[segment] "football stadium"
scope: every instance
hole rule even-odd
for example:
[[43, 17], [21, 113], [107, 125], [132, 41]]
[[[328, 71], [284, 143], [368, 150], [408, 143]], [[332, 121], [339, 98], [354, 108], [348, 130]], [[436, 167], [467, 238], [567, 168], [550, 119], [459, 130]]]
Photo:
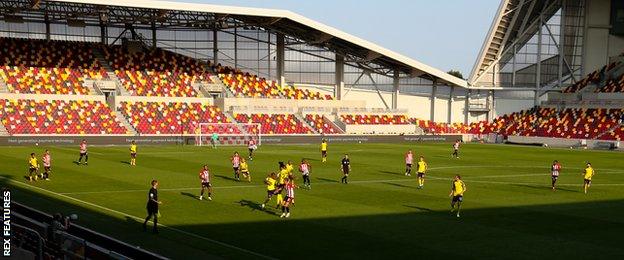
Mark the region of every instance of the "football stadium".
[[288, 10], [149, 0], [0, 0], [0, 185], [3, 191], [3, 256], [15, 259], [430, 259], [624, 259], [624, 174], [623, 157], [624, 120], [624, 2], [617, 0], [501, 0], [470, 74], [464, 79], [379, 45]]

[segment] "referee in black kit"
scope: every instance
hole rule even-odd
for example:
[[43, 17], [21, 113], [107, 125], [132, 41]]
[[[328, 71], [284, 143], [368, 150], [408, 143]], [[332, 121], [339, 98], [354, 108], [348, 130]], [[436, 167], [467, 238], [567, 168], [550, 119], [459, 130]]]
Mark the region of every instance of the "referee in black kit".
[[342, 160], [341, 161], [341, 169], [343, 173], [343, 176], [341, 180], [341, 183], [346, 184], [348, 183], [348, 177], [351, 170], [350, 160], [348, 154], [345, 154]]
[[147, 223], [152, 217], [154, 218], [153, 222], [154, 224], [153, 229], [153, 233], [158, 234], [158, 227], [157, 229], [158, 221], [159, 210], [158, 208], [161, 203], [158, 199], [158, 194], [157, 190], [158, 186], [158, 180], [152, 180], [151, 183], [152, 187], [150, 189], [148, 194], [147, 209], [148, 215], [145, 220], [143, 224], [143, 230], [145, 231], [147, 228]]

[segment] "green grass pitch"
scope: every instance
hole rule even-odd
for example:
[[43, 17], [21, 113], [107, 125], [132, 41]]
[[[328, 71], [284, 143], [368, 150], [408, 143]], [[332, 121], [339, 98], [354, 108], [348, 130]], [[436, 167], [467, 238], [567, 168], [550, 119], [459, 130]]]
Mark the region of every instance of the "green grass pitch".
[[[136, 168], [129, 165], [128, 147], [90, 147], [89, 166], [78, 166], [73, 163], [78, 157], [78, 147], [0, 147], [1, 185], [11, 187], [14, 200], [48, 212], [79, 213], [79, 223], [106, 234], [175, 259], [225, 258], [230, 259], [274, 258], [285, 259], [317, 259], [324, 256], [338, 259], [439, 258], [462, 257], [478, 259], [525, 259], [598, 258], [621, 259], [624, 255], [624, 179], [623, 154], [618, 152], [591, 151], [496, 145], [467, 144], [462, 146], [460, 159], [451, 159], [451, 143], [420, 143], [413, 144], [329, 144], [329, 162], [322, 164], [317, 145], [261, 146], [250, 166], [253, 178], [252, 183], [234, 181], [228, 157], [236, 150], [246, 155], [246, 147], [220, 147], [215, 150], [205, 147], [181, 146], [140, 146]], [[277, 169], [277, 161], [298, 161], [308, 157], [312, 165], [312, 190], [296, 189], [296, 202], [290, 219], [280, 219], [277, 209], [261, 210], [259, 205], [265, 197], [265, 186], [262, 181], [268, 172]], [[146, 214], [145, 206], [150, 179], [160, 180], [161, 219], [160, 235], [142, 231], [141, 220]], [[38, 159], [45, 148], [51, 149], [53, 161], [52, 180], [29, 183], [24, 179], [29, 152], [36, 152]], [[404, 177], [404, 153], [411, 148], [417, 156], [423, 154], [431, 167], [423, 190], [416, 189], [416, 177]], [[461, 173], [467, 186], [461, 219], [449, 212], [450, 178]], [[199, 186], [198, 173], [203, 163], [210, 165], [214, 190], [213, 201], [198, 201]], [[597, 171], [588, 195], [581, 192], [581, 171], [586, 161], [591, 161]], [[353, 171], [348, 185], [340, 184], [339, 160], [343, 153], [350, 153]], [[557, 192], [550, 191], [549, 165], [555, 158], [562, 163], [563, 168]]]

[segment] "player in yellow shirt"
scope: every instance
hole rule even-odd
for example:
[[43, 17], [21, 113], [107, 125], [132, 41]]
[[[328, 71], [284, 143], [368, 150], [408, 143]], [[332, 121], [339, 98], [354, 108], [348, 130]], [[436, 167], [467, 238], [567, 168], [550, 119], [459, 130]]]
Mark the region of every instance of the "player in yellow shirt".
[[248, 180], [248, 182], [251, 182], [251, 178], [249, 170], [249, 167], [247, 161], [243, 158], [241, 156], [240, 169], [242, 176]]
[[327, 161], [327, 140], [325, 139], [323, 139], [320, 148], [321, 149], [322, 161], [323, 163]]
[[136, 166], [136, 160], [137, 150], [137, 146], [134, 140], [131, 142], [130, 151], [130, 165], [135, 166]]
[[286, 169], [289, 175], [292, 175], [292, 173], [294, 170], [294, 166], [291, 160], [290, 159], [286, 165]]
[[35, 155], [35, 153], [31, 153], [30, 156], [30, 158], [28, 160], [29, 169], [29, 173], [28, 177], [29, 181], [32, 181], [34, 175], [34, 180], [37, 180], [38, 178], [38, 170], [39, 166], [38, 161]]
[[449, 195], [452, 199], [451, 204], [451, 212], [452, 214], [455, 210], [455, 205], [457, 205], [457, 217], [460, 217], [461, 204], [463, 201], [463, 195], [464, 193], [467, 189], [465, 183], [461, 180], [461, 176], [460, 175], [456, 175], [452, 183], [451, 191]]
[[275, 191], [275, 193], [277, 196], [276, 201], [277, 199], [277, 207], [281, 206], [281, 205], [283, 201], [282, 191], [283, 191], [285, 185], [285, 181], [289, 176], [288, 169], [287, 171], [286, 166], [283, 162], [279, 162], [279, 166], [280, 170], [278, 173], [277, 177], [277, 187]]
[[417, 163], [417, 171], [418, 185], [419, 183], [418, 189], [422, 189], [424, 185], [425, 179], [425, 174], [428, 169], [428, 165], [425, 161], [423, 156], [421, 156], [420, 155], [419, 160]]
[[588, 189], [591, 185], [593, 175], [594, 177], [595, 172], [591, 164], [591, 163], [588, 162], [585, 169], [583, 173], [584, 177], [584, 183], [583, 185], [584, 193], [587, 194]]
[[277, 182], [276, 178], [276, 174], [273, 172], [271, 172], [264, 181], [264, 182], [267, 186], [267, 197], [261, 206], [264, 210], [265, 206], [265, 204], [269, 202], [276, 191], [276, 182]]

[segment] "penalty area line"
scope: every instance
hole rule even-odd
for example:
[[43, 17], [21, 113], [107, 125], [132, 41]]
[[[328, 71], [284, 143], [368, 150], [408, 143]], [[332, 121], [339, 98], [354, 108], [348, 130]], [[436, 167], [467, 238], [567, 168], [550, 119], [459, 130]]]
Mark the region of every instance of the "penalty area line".
[[[70, 200], [86, 205], [103, 210], [140, 221], [145, 219], [116, 210], [105, 207], [100, 205], [75, 198], [70, 196], [45, 189], [28, 184], [17, 181], [4, 177], [0, 176], [0, 178], [5, 179], [6, 181], [14, 183], [25, 187], [29, 189], [37, 190]], [[266, 259], [278, 259], [273, 257], [265, 255], [249, 250], [236, 246], [223, 242], [202, 236], [186, 231], [159, 223], [158, 226], [169, 229], [176, 232], [210, 242], [227, 248], [232, 249], [248, 254], [258, 257]], [[153, 223], [152, 220], [148, 222]]]

